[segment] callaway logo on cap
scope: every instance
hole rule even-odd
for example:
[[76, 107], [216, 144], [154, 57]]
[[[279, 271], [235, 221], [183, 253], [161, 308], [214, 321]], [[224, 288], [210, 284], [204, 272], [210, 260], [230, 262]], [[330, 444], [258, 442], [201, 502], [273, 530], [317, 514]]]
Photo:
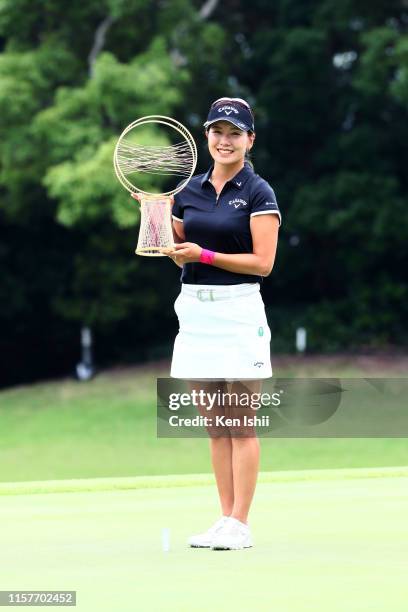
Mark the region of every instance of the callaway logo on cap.
[[224, 112], [222, 113], [229, 115], [232, 113], [239, 114], [239, 112], [236, 107], [226, 105], [217, 109], [217, 112], [220, 113]]
[[227, 121], [244, 131], [248, 131], [255, 132], [252, 112], [248, 104], [243, 100], [236, 98], [221, 98], [214, 102], [210, 109], [207, 119], [203, 126], [207, 128], [217, 121]]

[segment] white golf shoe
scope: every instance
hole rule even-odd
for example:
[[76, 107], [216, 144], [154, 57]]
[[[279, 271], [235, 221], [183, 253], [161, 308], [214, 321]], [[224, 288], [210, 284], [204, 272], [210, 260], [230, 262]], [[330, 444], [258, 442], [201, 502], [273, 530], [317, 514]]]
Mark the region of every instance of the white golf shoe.
[[190, 547], [205, 548], [210, 548], [215, 536], [222, 530], [224, 526], [228, 521], [230, 517], [226, 516], [223, 516], [205, 532], [192, 536], [188, 539], [188, 543]]
[[253, 543], [248, 525], [230, 516], [228, 520], [224, 525], [214, 536], [211, 547], [214, 550], [237, 550], [252, 547]]

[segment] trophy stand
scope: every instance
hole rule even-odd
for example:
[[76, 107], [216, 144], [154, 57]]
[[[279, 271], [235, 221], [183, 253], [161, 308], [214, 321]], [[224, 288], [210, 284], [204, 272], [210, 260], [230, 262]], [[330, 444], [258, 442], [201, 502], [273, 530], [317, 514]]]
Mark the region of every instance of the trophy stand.
[[141, 216], [140, 227], [137, 245], [135, 253], [142, 256], [165, 256], [165, 249], [174, 248], [174, 241], [171, 217], [172, 204], [169, 197], [156, 197], [143, 197], [141, 200]]

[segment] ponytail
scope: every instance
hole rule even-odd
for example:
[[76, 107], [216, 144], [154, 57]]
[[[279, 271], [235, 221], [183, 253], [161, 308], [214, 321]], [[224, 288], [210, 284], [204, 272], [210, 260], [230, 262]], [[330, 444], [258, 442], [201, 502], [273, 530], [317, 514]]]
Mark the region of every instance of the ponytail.
[[250, 165], [252, 169], [253, 171], [254, 169], [254, 165], [251, 159], [250, 151], [247, 150], [245, 153], [244, 161]]

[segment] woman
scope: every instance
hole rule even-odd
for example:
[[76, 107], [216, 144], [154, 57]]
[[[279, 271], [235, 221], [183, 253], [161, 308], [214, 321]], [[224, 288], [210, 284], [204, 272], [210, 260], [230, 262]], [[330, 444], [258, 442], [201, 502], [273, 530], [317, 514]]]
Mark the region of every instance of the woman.
[[[175, 196], [172, 213], [175, 238], [180, 241], [168, 255], [183, 269], [181, 292], [175, 303], [180, 329], [175, 342], [170, 376], [190, 381], [190, 390], [217, 391], [231, 393], [231, 397], [240, 397], [242, 393], [260, 392], [262, 379], [272, 376], [270, 357], [270, 333], [259, 288], [263, 278], [271, 273], [274, 262], [281, 219], [274, 192], [268, 183], [256, 174], [246, 158], [254, 143], [255, 135], [253, 113], [248, 103], [238, 98], [220, 98], [212, 104], [205, 126], [209, 152], [214, 162], [206, 174], [193, 177], [185, 188]], [[210, 406], [202, 403], [199, 408], [200, 414], [212, 417], [212, 422], [207, 428], [210, 438], [211, 456], [223, 515], [207, 532], [189, 538], [189, 546], [219, 549], [243, 549], [253, 545], [247, 519], [256, 484], [259, 462], [259, 444], [254, 428], [245, 426], [243, 415], [252, 409], [242, 409], [238, 400], [234, 404]], [[217, 423], [215, 416], [239, 417], [233, 428]]]

